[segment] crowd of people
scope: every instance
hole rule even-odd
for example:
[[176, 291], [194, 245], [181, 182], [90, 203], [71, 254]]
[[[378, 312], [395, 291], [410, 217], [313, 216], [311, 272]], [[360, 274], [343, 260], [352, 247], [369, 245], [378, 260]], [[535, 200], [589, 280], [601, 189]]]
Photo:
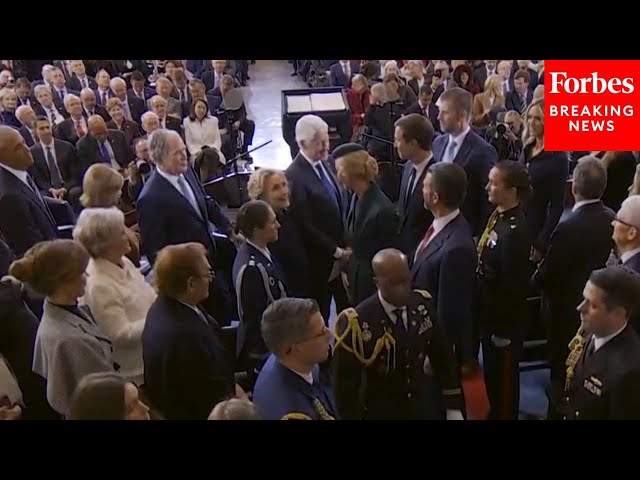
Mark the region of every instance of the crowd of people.
[[[640, 419], [640, 177], [636, 172], [637, 152], [551, 152], [544, 149], [543, 61], [292, 61], [298, 75], [328, 76], [330, 84], [346, 88], [354, 136], [332, 149], [328, 125], [321, 115], [305, 114], [296, 123], [295, 136], [299, 151], [285, 172], [262, 167], [252, 172], [247, 185], [249, 197], [233, 219], [204, 186], [202, 158], [212, 152], [221, 164], [249, 147], [256, 126], [241, 112], [225, 131], [224, 100], [248, 81], [249, 61], [50, 61], [38, 70], [25, 61], [2, 61], [0, 165], [0, 419], [185, 419], [202, 420], [269, 419], [518, 419], [520, 408], [520, 367], [531, 325], [544, 325], [551, 376], [547, 419]], [[381, 178], [382, 166], [393, 154], [402, 168], [396, 190]], [[472, 390], [481, 384], [489, 408], [479, 413]]]

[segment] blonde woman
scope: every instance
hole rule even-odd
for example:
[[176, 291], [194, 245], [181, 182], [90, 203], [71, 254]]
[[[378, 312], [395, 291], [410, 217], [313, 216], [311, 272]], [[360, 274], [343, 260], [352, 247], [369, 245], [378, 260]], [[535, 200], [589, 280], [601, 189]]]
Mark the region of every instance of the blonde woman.
[[361, 74], [357, 74], [352, 78], [351, 87], [346, 92], [347, 98], [351, 112], [351, 121], [353, 132], [353, 139], [359, 138], [364, 122], [365, 115], [369, 108], [370, 92], [368, 83], [366, 77]]
[[505, 98], [502, 89], [500, 77], [495, 74], [489, 76], [485, 82], [483, 92], [475, 95], [473, 102], [472, 115], [472, 124], [477, 127], [486, 127], [489, 123], [489, 113], [493, 107], [505, 107]]
[[22, 127], [22, 123], [17, 118], [15, 114], [17, 108], [18, 98], [13, 89], [7, 88], [2, 88], [0, 91], [0, 124], [7, 125], [16, 128]]
[[396, 243], [399, 220], [394, 205], [379, 187], [375, 181], [378, 174], [378, 163], [360, 144], [350, 143], [337, 147], [332, 156], [336, 159], [337, 176], [340, 182], [354, 194], [347, 215], [347, 231], [348, 243], [354, 251], [346, 266], [348, 290], [352, 304], [356, 305], [376, 292], [371, 263], [374, 255], [382, 249], [394, 247]]

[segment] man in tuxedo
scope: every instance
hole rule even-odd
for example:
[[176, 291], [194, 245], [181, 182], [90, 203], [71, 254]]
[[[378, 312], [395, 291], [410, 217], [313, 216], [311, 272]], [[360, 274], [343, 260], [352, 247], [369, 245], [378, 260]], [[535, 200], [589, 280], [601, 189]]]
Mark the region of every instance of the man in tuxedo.
[[462, 368], [463, 376], [473, 373], [476, 366], [476, 359], [474, 353], [474, 294], [476, 278], [477, 255], [470, 226], [460, 209], [465, 197], [467, 179], [463, 168], [454, 163], [441, 162], [430, 166], [424, 180], [422, 193], [425, 207], [433, 213], [434, 221], [427, 230], [414, 255], [411, 269], [413, 288], [428, 291], [433, 297], [437, 312], [447, 337], [454, 347], [458, 366]]
[[156, 255], [164, 246], [197, 241], [206, 247], [217, 273], [216, 278], [212, 285], [213, 291], [207, 306], [208, 310], [223, 325], [229, 324], [233, 308], [233, 299], [229, 285], [231, 285], [231, 269], [235, 255], [235, 249], [231, 243], [237, 241], [229, 220], [225, 215], [216, 201], [207, 195], [189, 164], [185, 145], [180, 135], [173, 131], [159, 128], [150, 135], [149, 144], [150, 156], [156, 167], [143, 188], [137, 202], [140, 231], [142, 239], [142, 250], [152, 265], [155, 261]]
[[23, 138], [18, 131], [8, 126], [0, 125], [0, 232], [15, 255], [20, 258], [27, 250], [40, 241], [57, 239], [57, 227], [51, 212], [40, 194], [35, 183], [27, 171], [33, 164], [33, 158]]
[[536, 273], [535, 277], [542, 287], [543, 303], [549, 326], [548, 339], [551, 363], [552, 403], [558, 402], [565, 382], [565, 361], [569, 352], [568, 345], [580, 325], [580, 319], [576, 307], [581, 301], [583, 288], [592, 271], [605, 266], [613, 246], [612, 240], [614, 212], [604, 205], [600, 199], [606, 187], [607, 176], [605, 167], [598, 158], [586, 156], [579, 160], [573, 174], [572, 192], [576, 202], [571, 211], [557, 226], [551, 237], [548, 250]]
[[305, 115], [296, 122], [295, 135], [300, 151], [286, 171], [286, 176], [290, 184], [291, 214], [307, 248], [310, 264], [311, 296], [317, 301], [324, 319], [328, 322], [332, 297], [335, 299], [337, 312], [343, 310], [348, 304], [346, 294], [339, 275], [334, 274], [336, 266], [347, 261], [352, 253], [351, 249], [346, 247], [344, 235], [344, 219], [346, 215], [346, 202], [345, 193], [338, 183], [334, 169], [327, 160], [329, 151], [328, 124], [316, 115]]
[[403, 252], [409, 257], [413, 255], [422, 237], [433, 221], [433, 216], [430, 211], [423, 206], [422, 186], [429, 166], [435, 162], [431, 149], [434, 132], [433, 127], [427, 118], [416, 113], [412, 113], [401, 118], [395, 123], [395, 146], [401, 159], [405, 161], [397, 206], [400, 219], [399, 236], [399, 245]]
[[514, 76], [514, 89], [505, 95], [505, 107], [509, 110], [515, 110], [524, 118], [527, 107], [532, 101], [533, 95], [533, 91], [529, 88], [531, 79], [528, 71], [524, 70], [517, 70]]
[[16, 118], [23, 124], [18, 130], [23, 137], [28, 147], [34, 146], [36, 140], [35, 133], [35, 125], [36, 115], [32, 107], [27, 105], [22, 105], [16, 109]]
[[82, 60], [70, 60], [69, 64], [73, 74], [66, 82], [70, 89], [78, 91], [88, 88], [93, 90], [97, 88], [98, 85], [94, 78], [87, 75], [85, 65]]
[[77, 158], [75, 148], [69, 142], [53, 138], [51, 124], [46, 117], [41, 116], [36, 119], [35, 126], [39, 140], [30, 150], [34, 160], [34, 164], [29, 171], [42, 195], [68, 201], [77, 212], [80, 208], [79, 199], [82, 193], [82, 177], [81, 166]]
[[110, 82], [110, 87], [113, 92], [115, 97], [120, 99], [123, 105], [123, 113], [126, 119], [136, 122], [139, 126], [141, 122], [141, 116], [146, 110], [145, 102], [139, 98], [128, 96], [126, 83], [121, 77], [113, 77]]
[[98, 115], [89, 117], [88, 122], [89, 134], [78, 141], [77, 146], [78, 157], [83, 173], [92, 165], [96, 163], [106, 163], [120, 171], [124, 170], [135, 157], [130, 147], [127, 143], [123, 133], [118, 130], [112, 130], [108, 129], [102, 117]]
[[490, 170], [497, 162], [497, 151], [470, 128], [470, 123], [472, 104], [472, 94], [464, 89], [456, 87], [444, 91], [438, 100], [439, 112], [439, 119], [443, 134], [435, 139], [433, 143], [433, 154], [437, 162], [454, 163], [462, 167], [466, 173], [467, 181], [467, 188], [464, 202], [461, 206], [461, 211], [471, 226], [474, 237], [480, 235], [484, 228], [491, 212], [491, 207], [488, 201], [486, 190]]

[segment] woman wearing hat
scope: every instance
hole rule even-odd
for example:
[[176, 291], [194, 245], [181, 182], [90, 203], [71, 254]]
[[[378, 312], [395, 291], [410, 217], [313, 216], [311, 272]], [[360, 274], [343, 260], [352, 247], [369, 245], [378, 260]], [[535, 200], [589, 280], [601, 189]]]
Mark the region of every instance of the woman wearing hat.
[[378, 162], [359, 144], [349, 143], [334, 149], [333, 156], [336, 161], [337, 175], [339, 180], [352, 194], [350, 205], [347, 215], [347, 239], [354, 252], [346, 265], [348, 290], [352, 305], [356, 305], [376, 292], [371, 263], [374, 256], [378, 251], [395, 246], [398, 229], [398, 217], [393, 204], [375, 182], [378, 172]]

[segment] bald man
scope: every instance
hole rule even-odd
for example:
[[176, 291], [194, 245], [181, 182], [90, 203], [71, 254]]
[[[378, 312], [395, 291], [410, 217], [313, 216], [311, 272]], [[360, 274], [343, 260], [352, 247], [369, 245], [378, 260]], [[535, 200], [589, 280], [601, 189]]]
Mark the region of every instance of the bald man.
[[0, 126], [0, 231], [14, 254], [18, 257], [22, 256], [27, 250], [40, 241], [56, 239], [58, 235], [56, 223], [49, 209], [40, 194], [28, 171], [33, 164], [33, 158], [23, 138], [17, 130], [7, 126]]
[[127, 143], [124, 134], [118, 130], [109, 130], [104, 120], [100, 115], [94, 115], [89, 117], [87, 122], [89, 133], [79, 140], [77, 144], [78, 159], [84, 173], [91, 165], [98, 163], [105, 163], [118, 170], [124, 170], [135, 157], [131, 148]]
[[383, 249], [374, 256], [372, 265], [378, 292], [353, 308], [346, 309], [339, 315], [335, 327], [336, 343], [333, 354], [335, 397], [341, 419], [410, 420], [444, 419], [462, 420], [465, 408], [453, 350], [439, 327], [431, 297], [427, 291], [411, 289], [411, 276], [406, 256], [397, 249]]

